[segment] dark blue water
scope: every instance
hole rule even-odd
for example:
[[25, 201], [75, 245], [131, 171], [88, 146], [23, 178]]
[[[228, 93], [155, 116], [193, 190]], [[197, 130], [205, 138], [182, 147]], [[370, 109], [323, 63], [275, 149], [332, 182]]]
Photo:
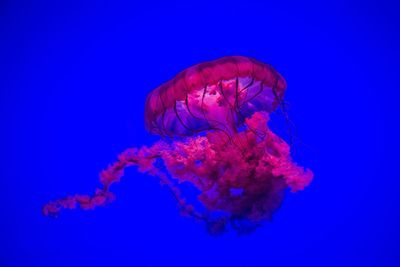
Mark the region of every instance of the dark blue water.
[[[297, 3], [289, 1], [201, 1], [180, 3], [173, 1], [141, 1], [76, 3], [54, 4], [59, 1], [26, 3], [2, 2], [0, 11], [1, 39], [0, 109], [1, 123], [0, 266], [238, 266], [400, 266], [399, 169], [400, 164], [398, 150], [400, 43], [398, 5], [389, 1], [301, 1]], [[190, 65], [228, 55], [245, 55], [272, 64], [287, 80], [288, 113], [296, 128], [295, 160], [314, 171], [315, 179], [309, 188], [296, 194], [289, 194], [271, 222], [249, 235], [239, 236], [232, 232], [216, 237], [209, 235], [201, 223], [179, 216], [174, 199], [166, 189], [159, 186], [158, 180], [130, 169], [122, 182], [112, 188], [119, 198], [112, 205], [89, 212], [67, 211], [57, 220], [42, 217], [41, 208], [47, 201], [75, 193], [91, 193], [96, 185], [99, 171], [115, 160], [118, 153], [131, 146], [151, 145], [159, 138], [145, 132], [143, 114], [145, 97], [154, 88]]]

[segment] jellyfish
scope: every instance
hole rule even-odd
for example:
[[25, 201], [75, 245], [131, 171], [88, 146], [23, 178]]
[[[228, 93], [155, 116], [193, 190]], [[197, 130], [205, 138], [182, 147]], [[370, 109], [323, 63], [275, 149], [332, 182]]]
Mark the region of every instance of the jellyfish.
[[[136, 166], [139, 172], [158, 177], [160, 183], [171, 191], [182, 215], [187, 215], [205, 223], [210, 233], [221, 233], [229, 229], [233, 229], [240, 233], [252, 231], [264, 222], [270, 220], [273, 214], [280, 206], [287, 191], [295, 192], [304, 189], [313, 180], [313, 172], [298, 165], [292, 160], [289, 145], [268, 127], [270, 116], [278, 107], [282, 106], [286, 83], [283, 77], [271, 66], [251, 58], [240, 56], [228, 56], [213, 61], [205, 62], [189, 67], [148, 94], [145, 106], [145, 127], [151, 133], [161, 136], [161, 140], [149, 147], [130, 148], [122, 152], [117, 160], [100, 173], [100, 186], [90, 195], [75, 194], [50, 202], [43, 207], [43, 215], [57, 216], [62, 209], [92, 209], [113, 202], [116, 196], [109, 190], [113, 183], [119, 182], [127, 167]], [[196, 197], [190, 202], [182, 187], [185, 183], [196, 189]]]

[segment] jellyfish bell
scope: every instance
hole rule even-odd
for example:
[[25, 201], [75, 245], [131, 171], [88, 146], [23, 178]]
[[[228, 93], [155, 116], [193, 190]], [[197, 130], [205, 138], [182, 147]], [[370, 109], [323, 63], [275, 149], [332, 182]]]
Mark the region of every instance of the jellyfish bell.
[[145, 107], [145, 126], [152, 133], [167, 136], [190, 136], [202, 131], [216, 129], [234, 131], [244, 123], [244, 119], [251, 116], [254, 112], [263, 111], [270, 113], [274, 111], [283, 97], [286, 87], [286, 83], [282, 76], [270, 66], [256, 60], [240, 56], [223, 57], [214, 61], [197, 64], [181, 72], [172, 80], [158, 87], [148, 95]]
[[[169, 189], [177, 201], [182, 213], [206, 222], [211, 233], [219, 233], [229, 225], [239, 232], [255, 228], [264, 221], [269, 219], [282, 202], [285, 190], [289, 187], [292, 192], [304, 189], [313, 179], [312, 171], [299, 166], [291, 159], [289, 145], [268, 128], [269, 115], [280, 105], [287, 85], [284, 78], [272, 67], [254, 59], [240, 56], [230, 56], [192, 66], [176, 75], [172, 80], [168, 81], [149, 93], [145, 106], [145, 126], [150, 133], [170, 138], [160, 140], [150, 147], [130, 148], [120, 154], [118, 160], [100, 173], [101, 186], [91, 195], [76, 195], [49, 202], [43, 209], [44, 215], [56, 215], [63, 209], [71, 209], [75, 208], [90, 209], [112, 202], [115, 198], [110, 191], [110, 186], [122, 178], [126, 167], [137, 166], [139, 171], [159, 178], [161, 183]], [[198, 189], [197, 204], [189, 203], [181, 189], [180, 183], [187, 183]]]

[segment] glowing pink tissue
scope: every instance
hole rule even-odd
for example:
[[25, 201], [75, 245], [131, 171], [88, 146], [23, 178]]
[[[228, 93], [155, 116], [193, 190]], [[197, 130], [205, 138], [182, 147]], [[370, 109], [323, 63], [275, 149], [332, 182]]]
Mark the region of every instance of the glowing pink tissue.
[[[84, 209], [90, 209], [110, 203], [115, 197], [109, 190], [112, 183], [118, 182], [123, 175], [126, 167], [137, 166], [140, 172], [159, 177], [160, 181], [170, 189], [177, 200], [182, 213], [206, 222], [210, 232], [217, 233], [222, 232], [228, 224], [238, 231], [252, 230], [262, 222], [271, 218], [274, 211], [280, 206], [287, 188], [294, 192], [304, 189], [313, 179], [313, 173], [297, 165], [291, 159], [289, 145], [268, 128], [269, 115], [281, 104], [286, 87], [286, 83], [282, 76], [270, 66], [250, 58], [238, 56], [231, 56], [193, 66], [180, 73], [173, 79], [158, 87], [149, 94], [146, 101], [145, 118], [146, 128], [152, 133], [167, 137], [150, 147], [130, 148], [119, 155], [118, 160], [100, 173], [101, 188], [96, 188], [94, 195], [75, 195], [48, 203], [43, 209], [44, 215], [57, 215], [61, 209], [73, 209], [77, 207]], [[180, 187], [180, 183], [189, 183], [198, 190], [197, 203], [188, 203]]]

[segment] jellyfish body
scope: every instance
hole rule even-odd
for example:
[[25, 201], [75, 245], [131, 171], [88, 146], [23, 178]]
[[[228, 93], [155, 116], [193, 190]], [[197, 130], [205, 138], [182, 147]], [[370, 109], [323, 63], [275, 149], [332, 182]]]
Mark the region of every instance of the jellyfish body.
[[[193, 66], [179, 73], [176, 77], [150, 92], [147, 98], [145, 108], [145, 126], [151, 133], [169, 137], [156, 143], [150, 147], [134, 148], [128, 149], [119, 155], [118, 160], [100, 173], [101, 187], [95, 190], [93, 195], [75, 195], [48, 203], [43, 209], [44, 215], [57, 215], [61, 209], [78, 207], [89, 209], [106, 204], [114, 200], [114, 196], [109, 190], [112, 183], [119, 181], [127, 166], [138, 166], [138, 171], [159, 177], [160, 181], [169, 188], [177, 200], [182, 213], [206, 222], [211, 233], [219, 233], [229, 225], [239, 231], [246, 231], [254, 228], [264, 221], [270, 219], [274, 211], [280, 206], [287, 188], [294, 192], [302, 189], [310, 183], [314, 173], [299, 166], [292, 161], [288, 144], [268, 128], [269, 115], [281, 104], [286, 87], [284, 78], [267, 64], [245, 57], [231, 56]], [[191, 183], [198, 191], [198, 205], [188, 203], [180, 188], [179, 183]]]
[[220, 130], [230, 132], [237, 132], [237, 128], [244, 123], [244, 119], [250, 117], [255, 111], [263, 111], [270, 113], [275, 110], [282, 98], [286, 87], [285, 80], [270, 66], [250, 58], [235, 56], [231, 56], [193, 66], [181, 72], [174, 78], [152, 91], [147, 97], [145, 113], [146, 128], [152, 133], [170, 136], [183, 136], [194, 135], [200, 132], [210, 130]]

